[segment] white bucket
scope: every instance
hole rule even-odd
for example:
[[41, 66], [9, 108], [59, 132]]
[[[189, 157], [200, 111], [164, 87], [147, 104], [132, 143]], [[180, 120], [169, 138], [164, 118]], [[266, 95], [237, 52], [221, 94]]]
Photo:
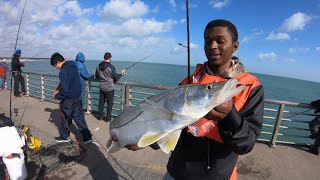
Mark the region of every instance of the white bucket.
[[5, 164], [9, 175], [12, 180], [22, 180], [26, 179], [27, 175], [28, 175], [25, 163], [25, 157], [23, 151], [20, 155], [20, 158], [18, 157], [11, 158], [11, 159], [3, 157], [3, 161]]

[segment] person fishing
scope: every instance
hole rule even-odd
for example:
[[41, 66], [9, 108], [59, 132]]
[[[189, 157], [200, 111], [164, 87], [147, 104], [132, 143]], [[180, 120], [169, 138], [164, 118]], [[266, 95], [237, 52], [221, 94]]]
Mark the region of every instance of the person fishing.
[[76, 56], [75, 63], [78, 68], [79, 73], [81, 81], [82, 89], [81, 98], [82, 96], [82, 101], [83, 105], [86, 99], [85, 100], [86, 93], [85, 95], [86, 85], [86, 81], [91, 78], [95, 76], [93, 75], [88, 72], [86, 67], [84, 63], [85, 63], [85, 57], [83, 53], [81, 52], [79, 52]]
[[[116, 82], [125, 74], [126, 70], [121, 70], [120, 74], [117, 73], [115, 67], [111, 64], [111, 60], [112, 56], [110, 52], [106, 52], [104, 56], [104, 61], [99, 64], [96, 69], [95, 77], [99, 80], [99, 85], [100, 91], [99, 95], [98, 116], [98, 120], [102, 120], [106, 119], [106, 121], [110, 121], [112, 116], [112, 111], [114, 95], [114, 83]], [[105, 102], [106, 99], [107, 101], [107, 114], [105, 118], [104, 118], [103, 114]]]
[[310, 138], [315, 139], [313, 146], [310, 146], [309, 151], [314, 154], [317, 155], [319, 155], [320, 141], [320, 98], [319, 100], [313, 101], [312, 100], [311, 104], [315, 109], [314, 113], [318, 115], [313, 119], [313, 120], [309, 122], [309, 126], [310, 132], [311, 133]]
[[12, 59], [11, 68], [14, 80], [14, 97], [19, 97], [21, 96], [19, 92], [19, 81], [21, 86], [22, 95], [26, 95], [25, 80], [21, 73], [21, 67], [23, 67], [26, 65], [22, 62], [20, 62], [20, 58], [21, 54], [22, 51], [19, 49], [17, 49], [14, 54]]
[[[180, 84], [187, 84], [189, 80], [193, 84], [204, 84], [212, 82], [221, 82], [233, 78], [238, 79], [238, 85], [247, 85], [244, 90], [228, 101], [214, 108], [206, 115], [195, 123], [201, 132], [196, 138], [187, 127], [183, 129], [176, 146], [171, 155], [167, 167], [167, 172], [162, 179], [166, 180], [179, 179], [217, 179], [222, 180], [233, 179], [237, 179], [236, 163], [239, 155], [246, 154], [252, 150], [261, 132], [264, 108], [264, 94], [263, 87], [257, 78], [246, 71], [244, 66], [237, 57], [232, 56], [234, 52], [238, 50], [239, 46], [237, 28], [229, 21], [221, 19], [217, 19], [209, 22], [205, 28], [204, 33], [204, 48], [207, 59], [205, 63], [197, 65], [196, 71], [191, 76], [184, 79]], [[134, 144], [125, 146], [127, 149], [135, 151], [141, 148]], [[113, 141], [117, 141], [117, 137], [112, 137]]]
[[59, 143], [63, 142], [67, 142], [71, 141], [70, 136], [70, 126], [73, 120], [77, 126], [83, 138], [83, 143], [87, 144], [93, 142], [91, 132], [88, 128], [84, 115], [82, 104], [81, 95], [82, 90], [81, 89], [81, 83], [78, 71], [78, 69], [73, 61], [66, 61], [62, 55], [58, 53], [54, 53], [51, 57], [51, 65], [55, 67], [60, 70], [59, 75], [60, 84], [58, 89], [54, 93], [53, 98], [60, 100], [60, 109], [62, 118], [61, 123], [62, 129], [61, 127], [60, 136], [55, 138], [55, 141]]

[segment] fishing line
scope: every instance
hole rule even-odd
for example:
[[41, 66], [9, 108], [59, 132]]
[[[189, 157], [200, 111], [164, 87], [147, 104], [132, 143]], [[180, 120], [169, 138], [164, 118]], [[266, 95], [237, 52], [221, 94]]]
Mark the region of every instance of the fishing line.
[[23, 119], [25, 112], [28, 106], [29, 100], [30, 99], [29, 97], [27, 103], [25, 107], [22, 115], [18, 126], [18, 129], [20, 129], [21, 123]]
[[46, 49], [48, 50], [43, 51], [40, 53], [36, 54], [36, 55], [31, 57], [24, 61], [24, 63], [28, 62], [30, 59], [34, 59], [33, 58], [38, 56], [44, 53], [45, 52], [49, 51], [51, 49]]
[[[22, 13], [19, 24], [18, 28], [18, 32], [17, 33], [15, 45], [14, 52], [15, 53], [19, 37], [19, 34], [22, 21], [24, 13], [25, 8], [26, 6], [27, 0], [25, 0], [25, 1]], [[13, 78], [13, 71], [11, 68], [11, 81], [10, 85], [11, 83], [10, 94], [10, 118], [12, 122], [12, 94]]]
[[154, 53], [151, 54], [138, 61], [134, 63], [130, 66], [124, 69], [127, 70], [132, 67], [146, 59], [152, 56]]
[[305, 113], [311, 110], [314, 110], [312, 109], [308, 109], [302, 112], [297, 113], [293, 115], [287, 117], [283, 117], [286, 119], [299, 115], [308, 115], [306, 114], [302, 114], [300, 113]]

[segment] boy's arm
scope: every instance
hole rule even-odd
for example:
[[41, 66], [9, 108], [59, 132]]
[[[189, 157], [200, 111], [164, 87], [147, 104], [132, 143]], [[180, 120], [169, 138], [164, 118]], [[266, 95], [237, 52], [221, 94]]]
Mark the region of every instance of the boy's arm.
[[69, 87], [68, 82], [66, 78], [66, 77], [70, 77], [68, 76], [67, 75], [62, 69], [59, 74], [59, 76], [61, 87], [60, 91], [55, 95], [55, 98], [59, 100], [62, 100], [66, 98], [66, 94], [65, 91], [67, 91]]
[[223, 119], [218, 122], [218, 126], [219, 132], [224, 144], [228, 145], [232, 148], [235, 153], [240, 154], [245, 154], [251, 151], [253, 147], [261, 132], [263, 118], [264, 106], [264, 99], [263, 86], [259, 85], [251, 91], [247, 101], [242, 110], [238, 113], [234, 106], [228, 115]]

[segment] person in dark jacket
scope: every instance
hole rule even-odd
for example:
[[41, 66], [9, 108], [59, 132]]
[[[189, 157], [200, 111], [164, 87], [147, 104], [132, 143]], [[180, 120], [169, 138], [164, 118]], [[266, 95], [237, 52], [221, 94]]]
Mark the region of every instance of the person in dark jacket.
[[319, 155], [320, 141], [320, 98], [319, 100], [313, 101], [312, 100], [311, 104], [315, 109], [314, 113], [315, 113], [319, 116], [316, 116], [313, 120], [309, 122], [309, 128], [311, 133], [310, 137], [313, 139], [315, 139], [314, 144], [314, 145], [309, 148], [309, 151], [312, 153], [316, 155]]
[[99, 98], [99, 104], [98, 111], [99, 115], [97, 119], [102, 120], [104, 119], [103, 114], [105, 100], [107, 100], [107, 113], [106, 120], [109, 121], [111, 120], [113, 103], [114, 95], [114, 83], [118, 81], [125, 73], [125, 70], [122, 70], [120, 74], [116, 73], [116, 69], [115, 68], [111, 63], [111, 58], [112, 56], [110, 52], [106, 52], [104, 56], [104, 61], [99, 64], [96, 69], [95, 77], [99, 80], [100, 93]]
[[88, 72], [86, 67], [84, 63], [85, 63], [85, 57], [83, 53], [81, 52], [79, 52], [76, 57], [75, 62], [75, 63], [78, 68], [79, 73], [82, 87], [82, 91], [81, 95], [82, 99], [82, 103], [84, 103], [86, 99], [85, 100], [86, 94], [85, 95], [86, 88], [86, 81], [94, 76]]
[[62, 128], [60, 132], [60, 136], [54, 139], [58, 142], [68, 142], [71, 140], [69, 136], [70, 136], [70, 126], [73, 120], [77, 126], [83, 138], [84, 143], [92, 143], [92, 136], [90, 131], [87, 126], [82, 105], [81, 94], [82, 90], [81, 83], [77, 67], [73, 61], [66, 61], [62, 55], [58, 53], [54, 53], [51, 58], [51, 65], [54, 66], [60, 70], [59, 75], [60, 85], [54, 93], [54, 98], [60, 100], [60, 109], [62, 117], [62, 121], [61, 122]]
[[[183, 129], [176, 146], [169, 159], [167, 166], [167, 172], [163, 178], [165, 180], [173, 179], [182, 180], [194, 179], [197, 180], [207, 179], [218, 180], [237, 179], [236, 168], [236, 163], [239, 155], [249, 153], [253, 148], [261, 132], [263, 118], [264, 104], [264, 97], [263, 88], [258, 79], [246, 71], [244, 66], [238, 58], [231, 56], [239, 47], [237, 28], [231, 22], [219, 19], [209, 22], [206, 27], [204, 33], [204, 48], [207, 60], [204, 64], [199, 64], [195, 72], [190, 79], [191, 83], [198, 84], [223, 81], [232, 78], [238, 79], [238, 85], [245, 84], [246, 88], [232, 99], [214, 108], [205, 116], [197, 121], [198, 126], [207, 127], [204, 135], [200, 137], [196, 137], [190, 133], [187, 128]], [[126, 145], [126, 148], [132, 151], [142, 149], [136, 145]], [[189, 81], [186, 77], [181, 84], [185, 84]], [[206, 126], [207, 123], [215, 125]], [[116, 141], [116, 137], [111, 138]]]
[[20, 62], [21, 50], [19, 49], [18, 48], [13, 56], [11, 64], [11, 67], [14, 80], [14, 95], [15, 97], [19, 97], [20, 96], [19, 91], [19, 81], [21, 85], [22, 94], [25, 95], [26, 95], [25, 81], [24, 78], [21, 73], [21, 67], [23, 67], [25, 66], [24, 63], [22, 63]]

